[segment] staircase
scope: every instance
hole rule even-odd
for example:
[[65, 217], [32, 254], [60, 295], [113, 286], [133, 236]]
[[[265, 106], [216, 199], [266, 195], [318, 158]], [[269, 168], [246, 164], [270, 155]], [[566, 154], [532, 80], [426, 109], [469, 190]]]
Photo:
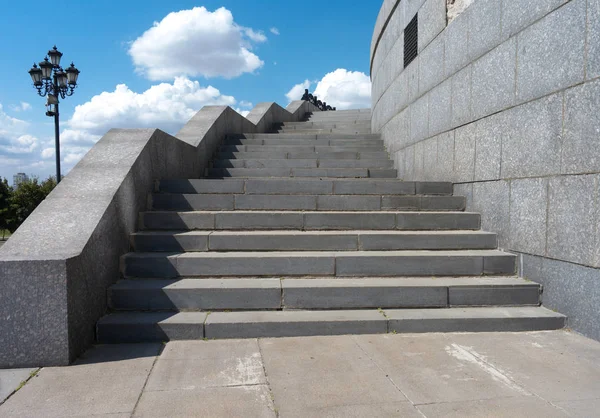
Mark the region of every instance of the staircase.
[[140, 231], [131, 236], [132, 252], [122, 257], [122, 279], [108, 290], [111, 312], [96, 324], [99, 343], [117, 343], [212, 338], [238, 338], [399, 332], [516, 331], [555, 329], [565, 326], [565, 317], [540, 306], [541, 286], [516, 276], [516, 256], [498, 250], [496, 235], [481, 231], [479, 214], [465, 212], [465, 198], [452, 195], [452, 183], [407, 182], [396, 179], [396, 172], [380, 137], [370, 133], [370, 111], [364, 110], [313, 113], [306, 122], [284, 123], [276, 133], [229, 136], [220, 148], [204, 179], [160, 181], [151, 197], [151, 210], [140, 215]]

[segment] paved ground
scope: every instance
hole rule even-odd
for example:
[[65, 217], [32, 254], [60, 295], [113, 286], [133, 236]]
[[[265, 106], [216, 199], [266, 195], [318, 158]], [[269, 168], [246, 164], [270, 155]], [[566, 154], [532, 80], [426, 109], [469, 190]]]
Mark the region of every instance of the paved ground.
[[105, 415], [109, 417], [345, 417], [528, 417], [597, 416], [600, 409], [600, 343], [563, 331], [550, 332], [467, 334], [383, 335], [177, 342], [158, 344], [102, 346], [91, 349], [73, 366], [61, 368], [44, 368], [0, 407], [1, 417], [63, 417]]

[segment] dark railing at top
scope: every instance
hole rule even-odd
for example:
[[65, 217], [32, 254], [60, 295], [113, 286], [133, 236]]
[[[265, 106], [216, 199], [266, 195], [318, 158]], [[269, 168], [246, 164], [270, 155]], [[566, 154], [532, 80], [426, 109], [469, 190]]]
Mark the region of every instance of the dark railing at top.
[[317, 107], [322, 111], [334, 111], [337, 109], [334, 107], [329, 106], [326, 102], [322, 102], [316, 98], [318, 97], [316, 96], [312, 96], [314, 95], [310, 94], [308, 89], [305, 89], [305, 92], [301, 99], [301, 100], [308, 101]]

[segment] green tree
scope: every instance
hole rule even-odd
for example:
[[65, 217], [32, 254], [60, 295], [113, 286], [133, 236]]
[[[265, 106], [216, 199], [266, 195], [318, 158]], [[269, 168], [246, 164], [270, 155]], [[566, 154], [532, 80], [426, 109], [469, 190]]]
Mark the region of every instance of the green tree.
[[2, 236], [2, 240], [6, 239], [5, 238], [5, 233], [8, 228], [9, 230], [9, 220], [11, 217], [11, 210], [10, 203], [12, 192], [13, 191], [8, 182], [7, 179], [0, 178], [0, 231]]
[[10, 199], [10, 213], [8, 225], [8, 229], [11, 233], [15, 231], [36, 208], [48, 195], [56, 185], [55, 179], [50, 178], [40, 183], [36, 177], [30, 180], [22, 183], [14, 190]]

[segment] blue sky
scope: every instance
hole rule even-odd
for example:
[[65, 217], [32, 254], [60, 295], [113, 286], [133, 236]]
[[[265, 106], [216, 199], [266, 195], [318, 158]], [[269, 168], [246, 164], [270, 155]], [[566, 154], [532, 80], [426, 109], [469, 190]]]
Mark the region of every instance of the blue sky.
[[40, 62], [55, 43], [63, 53], [63, 66], [73, 61], [81, 71], [77, 93], [61, 102], [62, 158], [65, 172], [75, 165], [90, 147], [111, 127], [157, 127], [173, 133], [205, 104], [228, 104], [242, 113], [261, 101], [275, 101], [285, 106], [310, 81], [310, 88], [330, 103], [342, 108], [364, 107], [370, 104], [369, 50], [373, 28], [380, 5], [379, 1], [353, 2], [351, 8], [346, 0], [290, 2], [281, 0], [215, 0], [197, 1], [175, 0], [112, 0], [79, 2], [55, 0], [52, 9], [60, 11], [58, 29], [48, 30], [53, 25], [42, 11], [32, 13], [31, 2], [12, 2], [0, 14], [0, 31], [5, 59], [0, 69], [0, 176], [10, 178], [19, 171], [45, 178], [54, 172], [52, 119], [45, 116], [45, 99], [36, 95], [27, 72], [34, 62]]

